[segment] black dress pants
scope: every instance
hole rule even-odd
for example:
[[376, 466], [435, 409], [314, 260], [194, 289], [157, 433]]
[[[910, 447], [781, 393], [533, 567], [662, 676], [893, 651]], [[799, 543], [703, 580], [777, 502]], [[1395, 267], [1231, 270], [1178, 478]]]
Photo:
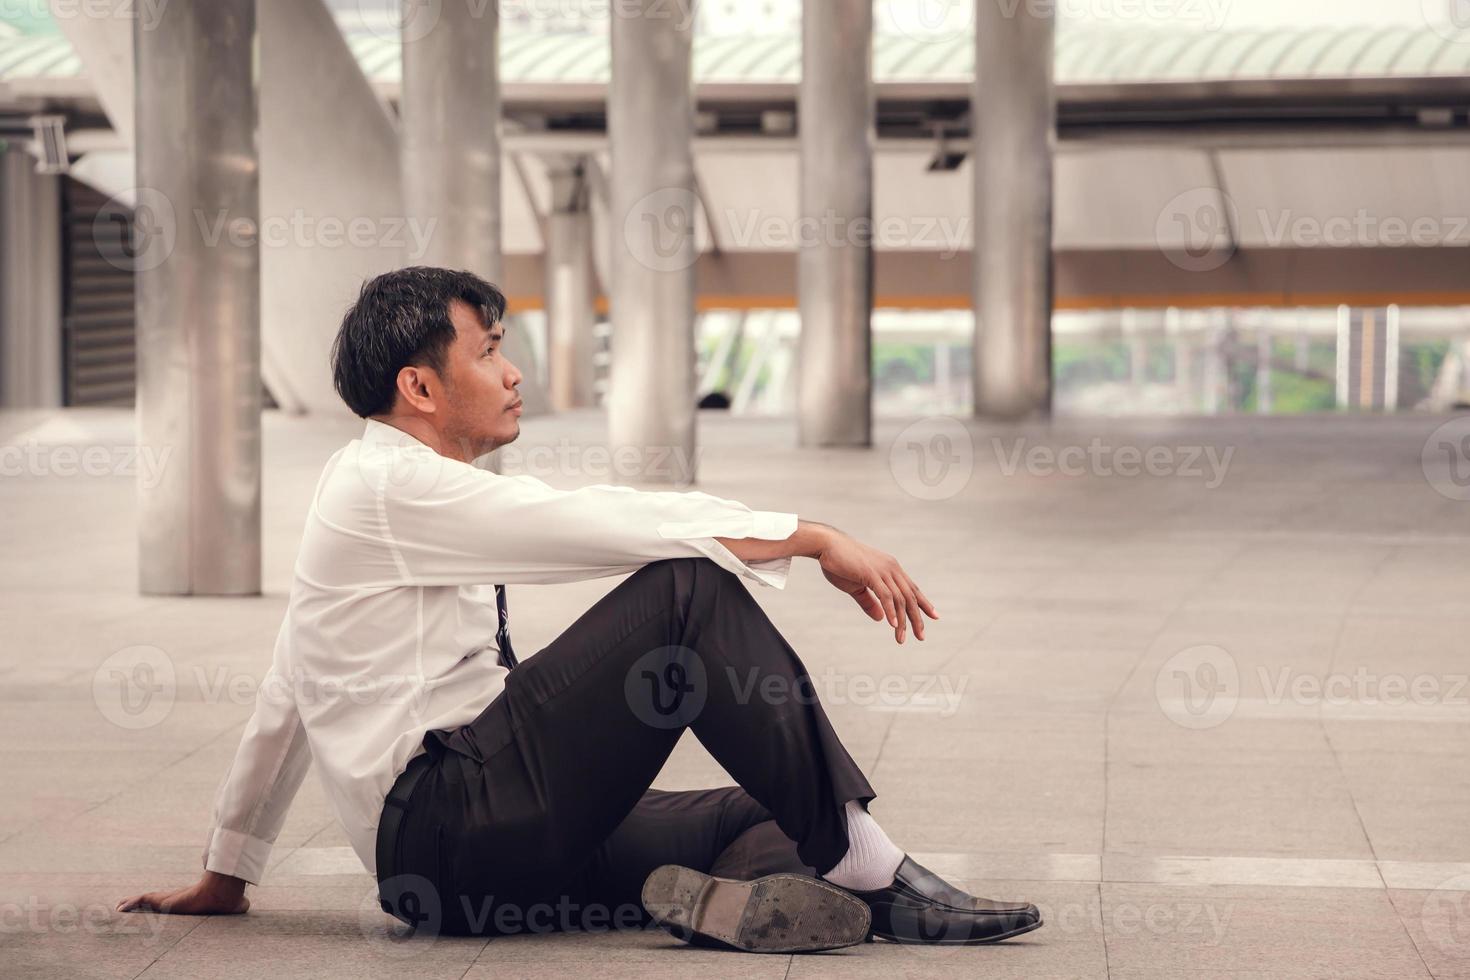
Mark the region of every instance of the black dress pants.
[[[876, 794], [831, 728], [803, 665], [737, 576], [704, 558], [650, 563], [626, 579], [544, 649], [509, 672], [504, 690], [475, 720], [455, 730], [426, 733], [427, 766], [406, 804], [396, 841], [386, 842], [378, 873], [383, 906], [421, 929], [450, 934], [488, 934], [555, 929], [629, 927], [646, 921], [638, 900], [644, 876], [660, 864], [677, 863], [733, 878], [783, 871], [829, 871], [847, 851], [845, 802], [868, 803]], [[740, 786], [682, 793], [660, 792], [649, 787], [687, 727]]]

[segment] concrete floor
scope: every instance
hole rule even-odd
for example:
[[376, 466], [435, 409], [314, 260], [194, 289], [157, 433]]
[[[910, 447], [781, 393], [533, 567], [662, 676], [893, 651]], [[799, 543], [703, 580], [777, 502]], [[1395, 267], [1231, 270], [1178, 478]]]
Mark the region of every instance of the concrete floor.
[[[5, 542], [0, 671], [0, 975], [65, 977], [684, 976], [696, 972], [755, 976], [1470, 977], [1470, 673], [1466, 502], [1447, 465], [1462, 433], [1428, 439], [1442, 420], [1419, 417], [1069, 422], [1013, 428], [934, 422], [882, 426], [875, 451], [795, 451], [790, 423], [704, 419], [703, 490], [832, 522], [899, 555], [941, 610], [927, 643], [897, 646], [802, 562], [786, 591], [759, 590], [759, 598], [818, 678], [836, 727], [881, 793], [872, 808], [896, 840], [923, 862], [981, 894], [1033, 899], [1048, 918], [1044, 929], [999, 947], [936, 949], [875, 945], [812, 957], [753, 957], [683, 948], [660, 932], [424, 941], [394, 939], [313, 778], [305, 783], [246, 917], [167, 917], [111, 912], [123, 894], [186, 884], [198, 875], [211, 800], [251, 709], [246, 691], [268, 664], [307, 499], [324, 458], [360, 427], [270, 415], [265, 423], [265, 596], [251, 599], [168, 599], [137, 596], [130, 412], [0, 415], [0, 534]], [[549, 447], [527, 468], [560, 486], [603, 481], [595, 415], [526, 420], [523, 444]], [[107, 658], [132, 646], [156, 647], [176, 671], [167, 713], [144, 726], [120, 709]], [[515, 589], [517, 648], [535, 651], [613, 582]], [[729, 781], [689, 736], [657, 785], [690, 789]], [[94, 447], [87, 474], [68, 447]]]

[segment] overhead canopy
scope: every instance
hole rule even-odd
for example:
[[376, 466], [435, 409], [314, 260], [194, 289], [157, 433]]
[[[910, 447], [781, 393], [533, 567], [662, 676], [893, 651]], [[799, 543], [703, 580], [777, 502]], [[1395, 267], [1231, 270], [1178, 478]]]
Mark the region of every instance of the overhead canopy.
[[[1058, 33], [1055, 73], [1059, 86], [1159, 83], [1450, 77], [1470, 74], [1470, 29], [1452, 31], [1427, 25], [1419, 28], [1392, 26], [1287, 29], [1263, 31], [1097, 27], [1071, 27]], [[516, 85], [607, 83], [610, 60], [609, 42], [604, 34], [504, 31], [501, 35], [501, 73], [511, 96]], [[794, 35], [698, 37], [694, 45], [694, 76], [698, 84], [792, 84], [800, 79], [800, 38]], [[966, 35], [919, 36], [883, 33], [874, 38], [874, 79], [878, 83], [966, 82], [973, 73], [973, 39]], [[81, 64], [51, 21], [37, 18], [21, 21], [0, 19], [0, 83], [75, 78], [81, 74]], [[349, 30], [346, 37], [368, 80], [395, 89], [400, 77], [398, 42], [375, 31]]]

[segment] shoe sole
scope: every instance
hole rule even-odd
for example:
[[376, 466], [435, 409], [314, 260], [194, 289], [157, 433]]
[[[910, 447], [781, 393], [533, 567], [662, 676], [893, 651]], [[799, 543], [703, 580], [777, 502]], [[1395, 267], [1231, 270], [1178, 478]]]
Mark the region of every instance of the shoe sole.
[[912, 945], [953, 945], [958, 946], [981, 945], [997, 943], [1025, 934], [1040, 928], [1044, 923], [1043, 919], [1035, 922], [994, 936], [974, 939], [940, 939], [928, 940], [897, 937], [874, 932], [874, 938], [897, 944]]
[[794, 874], [776, 874], [745, 882], [719, 878], [681, 866], [664, 865], [651, 872], [642, 889], [642, 903], [655, 922], [686, 943], [701, 937], [747, 952], [780, 953], [812, 952], [846, 947], [865, 942], [871, 929], [871, 914], [867, 904], [841, 890], [810, 877]]

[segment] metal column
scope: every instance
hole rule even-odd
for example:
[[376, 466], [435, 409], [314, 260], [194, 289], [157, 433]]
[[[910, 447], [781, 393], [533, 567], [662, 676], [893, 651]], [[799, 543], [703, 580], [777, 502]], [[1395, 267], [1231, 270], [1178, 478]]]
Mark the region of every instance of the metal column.
[[815, 239], [801, 240], [798, 261], [800, 337], [797, 395], [799, 444], [809, 446], [865, 446], [871, 444], [872, 404], [870, 319], [873, 295], [872, 205], [875, 114], [871, 67], [872, 0], [823, 0], [802, 4], [802, 77], [799, 102], [801, 228], [815, 230]]
[[255, 0], [173, 0], [152, 23], [134, 21], [136, 116], [137, 229], [135, 236], [138, 371], [137, 413], [139, 450], [160, 462], [158, 473], [139, 467], [139, 587], [147, 594], [255, 594], [261, 590], [260, 364], [256, 43]]
[[1052, 179], [1055, 138], [1055, 100], [1053, 84], [1054, 11], [1050, 5], [1007, 4], [996, 0], [976, 0], [976, 70], [971, 102], [974, 218], [975, 414], [1009, 419], [1049, 410], [1051, 391], [1050, 323], [1052, 304]]
[[589, 187], [581, 160], [568, 164], [553, 165], [550, 171], [552, 205], [547, 224], [545, 285], [549, 356], [549, 383], [551, 407], [557, 411], [590, 406], [594, 403], [593, 327], [594, 319], [594, 279], [592, 267], [592, 225], [589, 207]]
[[[402, 84], [400, 96], [400, 151], [405, 213], [432, 230], [417, 264], [470, 270], [504, 290], [501, 227], [502, 118], [498, 60], [498, 4], [487, 0], [444, 0], [402, 20]], [[537, 380], [534, 349], [525, 328], [510, 312], [505, 323], [506, 349], [525, 376], [520, 388], [528, 416], [545, 410], [545, 394]]]
[[424, 30], [420, 20], [435, 8], [403, 21], [400, 138], [404, 203], [407, 215], [435, 225], [420, 263], [469, 270], [499, 285], [502, 276], [501, 235], [501, 105], [498, 69], [498, 3], [472, 0], [443, 0], [429, 30]]
[[61, 291], [62, 246], [60, 176], [36, 173], [37, 158], [19, 149], [0, 151], [0, 408], [58, 408], [63, 402]]
[[697, 209], [691, 141], [694, 125], [691, 73], [692, 0], [634, 0], [617, 6], [611, 18], [611, 77], [607, 110], [611, 158], [610, 235], [613, 243], [610, 294], [613, 331], [608, 399], [609, 431], [613, 452], [625, 460], [618, 473], [648, 482], [690, 483], [696, 476], [694, 313]]

